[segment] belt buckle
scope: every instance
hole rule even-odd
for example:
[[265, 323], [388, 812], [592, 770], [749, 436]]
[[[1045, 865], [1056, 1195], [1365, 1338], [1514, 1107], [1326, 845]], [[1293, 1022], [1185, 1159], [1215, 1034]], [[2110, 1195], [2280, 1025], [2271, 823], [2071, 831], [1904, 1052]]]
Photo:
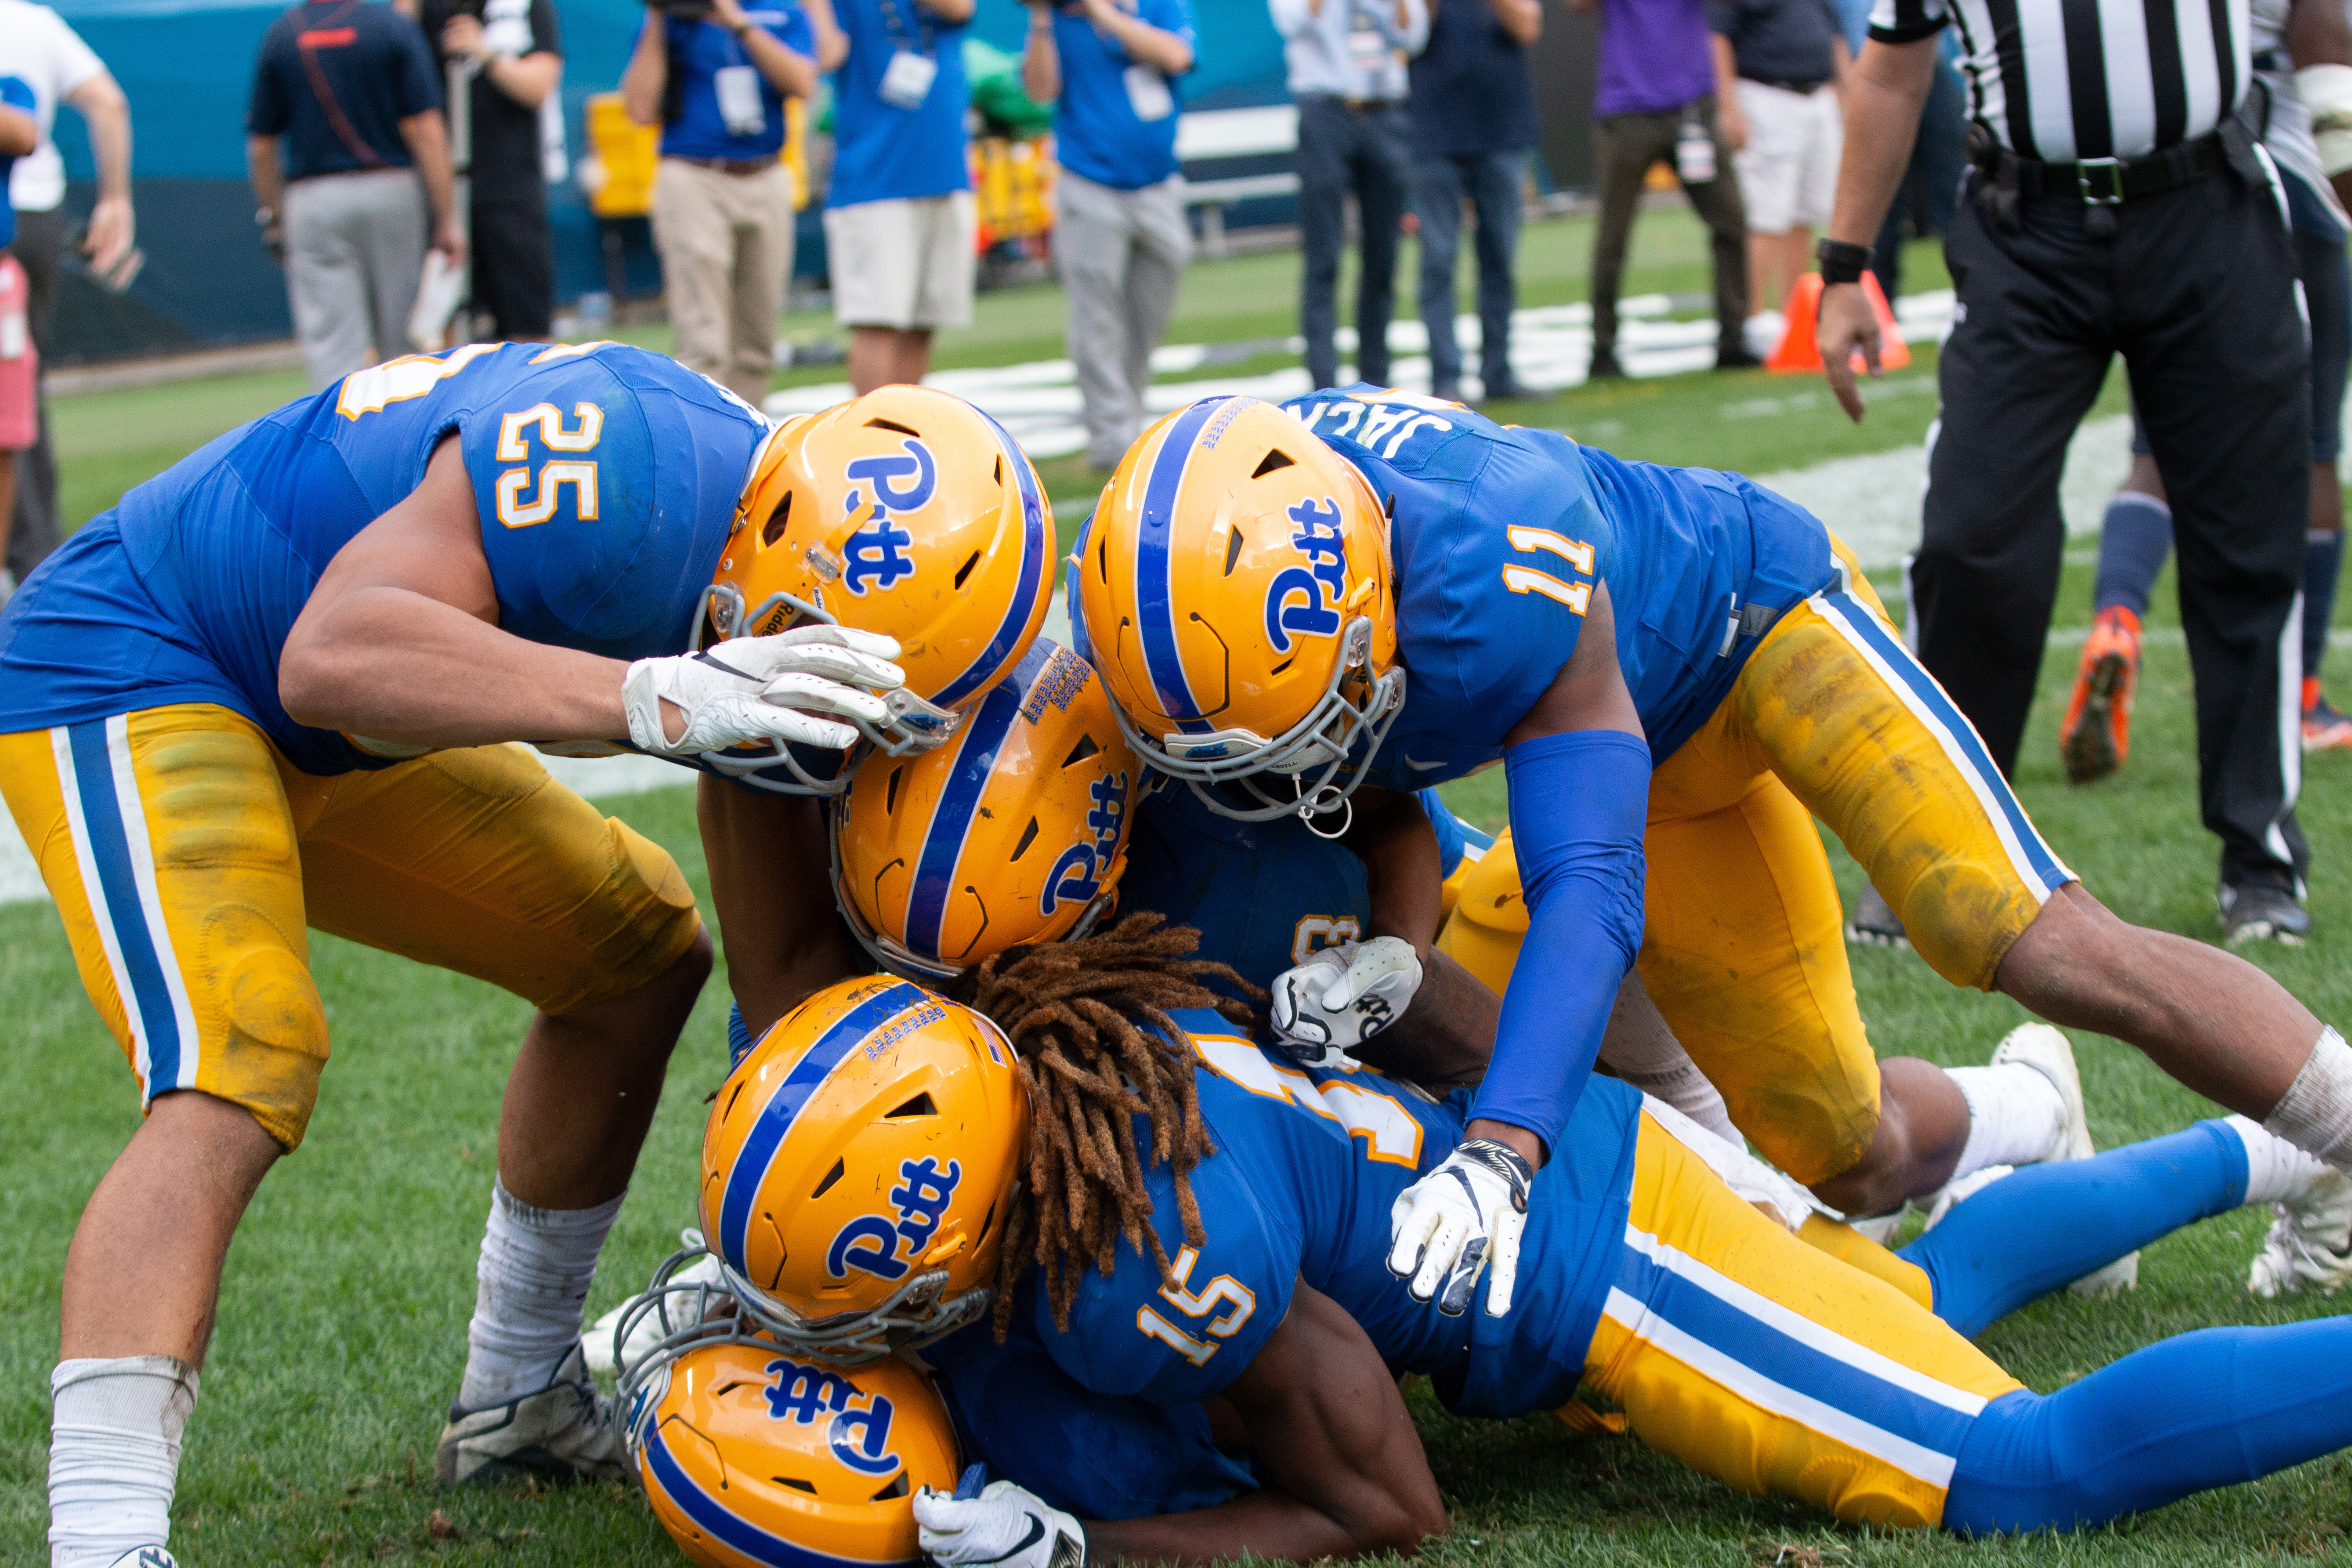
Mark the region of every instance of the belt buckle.
[[[2077, 164], [2077, 184], [2081, 200], [2088, 206], [2110, 207], [2121, 205], [2125, 198], [2121, 177], [2125, 160], [2107, 157], [2080, 160]], [[2095, 193], [2093, 170], [2104, 172], [2107, 188], [2105, 194]]]

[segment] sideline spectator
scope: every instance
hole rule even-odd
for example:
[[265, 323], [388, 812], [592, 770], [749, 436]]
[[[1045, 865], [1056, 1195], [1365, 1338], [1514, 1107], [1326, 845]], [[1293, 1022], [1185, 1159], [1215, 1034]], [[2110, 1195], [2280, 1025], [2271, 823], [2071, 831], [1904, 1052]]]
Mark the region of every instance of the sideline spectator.
[[[12, 515], [19, 451], [32, 445], [37, 428], [34, 384], [38, 361], [23, 318], [27, 298], [25, 272], [7, 248], [15, 235], [13, 212], [0, 204], [0, 534], [4, 534]], [[37, 101], [32, 86], [16, 75], [0, 76], [0, 182], [5, 182], [17, 158], [33, 153], [42, 140], [34, 116]], [[0, 607], [14, 595], [14, 580], [0, 581]]]
[[1112, 468], [1143, 427], [1143, 396], [1151, 383], [1150, 357], [1166, 332], [1191, 243], [1174, 145], [1178, 117], [1174, 83], [1193, 66], [1194, 20], [1187, 0], [1034, 0], [1024, 71], [1024, 88], [1034, 100], [1055, 104], [1056, 208], [1053, 252], [1068, 297], [1067, 352], [1076, 367], [1083, 404], [1089, 463], [1099, 471]]
[[1730, 96], [1730, 76], [1719, 72], [1703, 0], [1566, 0], [1575, 11], [1602, 13], [1598, 85], [1594, 103], [1601, 205], [1591, 283], [1594, 337], [1589, 378], [1600, 380], [1624, 374], [1614, 354], [1618, 325], [1617, 305], [1626, 248], [1648, 169], [1659, 161], [1668, 161], [1710, 235], [1718, 333], [1717, 369], [1746, 368], [1761, 363], [1744, 344], [1742, 330], [1749, 301], [1745, 207], [1731, 167], [1733, 152], [1718, 121], [1718, 98]]
[[1734, 99], [1721, 107], [1748, 221], [1751, 317], [1780, 307], [1799, 276], [1810, 271], [1813, 231], [1829, 223], [1843, 138], [1842, 102], [1850, 55], [1834, 0], [1707, 0], [1719, 74], [1735, 74]]
[[[264, 242], [284, 255], [291, 310], [311, 385], [320, 390], [361, 367], [412, 351], [406, 330], [428, 244], [455, 265], [463, 263], [467, 244], [455, 221], [449, 151], [429, 48], [417, 25], [376, 0], [305, 0], [279, 15], [263, 38], [247, 120], [247, 161]], [[282, 169], [278, 141], [282, 134], [288, 146]]]
[[[34, 92], [38, 146], [17, 163], [5, 186], [16, 225], [13, 249], [26, 276], [30, 340], [41, 357], [50, 352], [49, 330], [67, 222], [63, 205], [68, 187], [64, 164], [50, 134], [58, 102], [71, 105], [85, 120], [98, 174], [98, 194], [80, 247], [96, 276], [112, 276], [132, 251], [135, 227], [130, 177], [131, 139], [129, 106], [119, 86], [95, 54], [50, 7], [20, 0], [0, 0], [0, 60]], [[45, 400], [37, 397], [38, 438], [20, 462], [12, 530], [6, 510], [0, 510], [0, 537], [7, 541], [0, 584], [21, 579], [61, 541], [57, 473]]]
[[551, 337], [553, 265], [543, 171], [541, 108], [560, 83], [563, 61], [553, 0], [423, 0], [421, 21], [445, 82], [450, 59], [471, 58], [478, 67], [470, 86], [470, 163], [468, 205], [472, 308], [492, 317], [492, 340], [546, 341]]
[[[1938, 362], [1940, 411], [1910, 589], [1917, 656], [1979, 734], [1994, 765], [2011, 773], [2043, 657], [2064, 540], [2058, 489], [2068, 442], [2120, 351], [2171, 505], [2180, 548], [2182, 618], [2195, 682], [2202, 820], [2221, 840], [2219, 907], [2226, 940], [2300, 940], [2311, 923], [2300, 898], [2309, 855], [2293, 814], [2298, 785], [2295, 622], [2312, 457], [2305, 323], [2298, 306], [2295, 248], [2270, 162], [2256, 143], [2268, 94], [2251, 91], [2244, 1], [2177, 13], [2169, 0], [2066, 11], [2067, 48], [2027, 47], [2028, 29], [2059, 27], [2060, 0], [1880, 0], [1853, 78], [1840, 187], [1830, 235], [1819, 247], [1824, 285], [1817, 339], [1827, 379], [1852, 419], [1864, 416], [1848, 356], [1859, 348], [1875, 366], [1881, 335], [1858, 279], [1908, 158], [1945, 26], [1961, 16], [1971, 93], [1970, 174], [1947, 246], [1958, 303]], [[2179, 49], [2148, 50], [2148, 37], [2179, 36]]]
[[625, 106], [633, 121], [664, 126], [651, 217], [678, 362], [723, 384], [756, 408], [765, 400], [772, 381], [774, 338], [794, 250], [793, 184], [780, 157], [786, 132], [784, 99], [814, 95], [819, 73], [840, 56], [842, 43], [827, 0], [792, 0], [746, 12], [735, 0], [715, 0], [707, 17], [688, 21], [656, 11], [647, 15], [622, 84]]
[[836, 320], [851, 331], [846, 374], [856, 395], [893, 383], [919, 384], [928, 373], [934, 331], [970, 323], [977, 261], [975, 216], [970, 184], [965, 119], [970, 96], [961, 47], [974, 0], [844, 0], [840, 23], [848, 41], [847, 58], [835, 75], [835, 149], [824, 218]]
[[1420, 248], [1419, 306], [1428, 337], [1433, 395], [1452, 401], [1460, 395], [1461, 354], [1455, 333], [1455, 272], [1465, 201], [1475, 212], [1484, 401], [1538, 396], [1517, 382], [1507, 357], [1516, 292], [1514, 273], [1526, 156], [1540, 134], [1527, 54], [1541, 33], [1541, 0], [1438, 0], [1431, 15], [1427, 45], [1410, 65], [1411, 108], [1415, 152], [1413, 199]]
[[1384, 385], [1391, 379], [1387, 341], [1399, 232], [1411, 181], [1411, 128], [1404, 106], [1408, 93], [1406, 58], [1422, 51], [1430, 33], [1424, 0], [1269, 0], [1271, 18], [1285, 45], [1288, 89], [1298, 108], [1297, 165], [1304, 259], [1300, 314], [1307, 372], [1316, 388], [1338, 384], [1337, 293], [1348, 195], [1357, 197], [1360, 250], [1357, 300], [1357, 379]]

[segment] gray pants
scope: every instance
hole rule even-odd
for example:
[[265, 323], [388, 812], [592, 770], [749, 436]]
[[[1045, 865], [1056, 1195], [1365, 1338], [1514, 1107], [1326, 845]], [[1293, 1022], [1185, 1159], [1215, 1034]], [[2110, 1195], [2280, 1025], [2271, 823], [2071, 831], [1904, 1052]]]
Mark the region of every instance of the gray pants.
[[[20, 581], [61, 541], [57, 474], [46, 396], [38, 398], [38, 444], [18, 454], [14, 522], [8, 536], [5, 565]], [[66, 223], [62, 207], [43, 212], [20, 211], [16, 215], [17, 233], [11, 249], [27, 275], [29, 330], [45, 371], [50, 358], [50, 322]]]
[[408, 168], [308, 178], [289, 184], [285, 196], [288, 287], [296, 329], [311, 386], [321, 390], [356, 370], [413, 351], [406, 326], [416, 296], [428, 235], [428, 211], [421, 183]]
[[[1648, 169], [1661, 160], [1672, 166], [1685, 110], [1617, 115], [1597, 121], [1595, 144], [1601, 187], [1601, 209], [1591, 278], [1594, 353], [1613, 353], [1617, 334], [1620, 284], [1628, 242]], [[1711, 94], [1688, 108], [1712, 136], [1717, 176], [1699, 184], [1684, 183], [1684, 189], [1710, 234], [1720, 353], [1739, 352], [1748, 301], [1746, 212], [1732, 163], [1733, 153], [1718, 125], [1715, 100]]]
[[1089, 462], [1097, 468], [1114, 467], [1144, 425], [1143, 395], [1151, 382], [1150, 355], [1164, 337], [1192, 244], [1181, 188], [1175, 179], [1130, 191], [1108, 187], [1064, 170], [1057, 176], [1055, 253], [1068, 300], [1067, 344], [1082, 397]]

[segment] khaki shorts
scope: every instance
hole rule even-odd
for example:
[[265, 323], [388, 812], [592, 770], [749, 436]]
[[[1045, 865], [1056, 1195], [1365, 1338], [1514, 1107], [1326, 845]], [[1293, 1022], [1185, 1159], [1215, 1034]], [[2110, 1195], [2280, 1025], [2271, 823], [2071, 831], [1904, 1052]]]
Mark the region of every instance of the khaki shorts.
[[969, 191], [922, 198], [877, 200], [828, 210], [824, 214], [836, 320], [844, 325], [911, 330], [964, 326], [971, 322], [974, 284], [976, 221], [972, 196]]

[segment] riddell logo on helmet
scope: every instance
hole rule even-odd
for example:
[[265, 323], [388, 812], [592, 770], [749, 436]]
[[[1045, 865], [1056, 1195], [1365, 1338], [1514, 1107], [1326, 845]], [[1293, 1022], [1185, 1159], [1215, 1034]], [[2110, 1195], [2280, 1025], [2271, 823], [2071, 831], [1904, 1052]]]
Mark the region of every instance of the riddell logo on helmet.
[[909, 1263], [898, 1255], [902, 1240], [908, 1258], [920, 1253], [935, 1233], [962, 1177], [960, 1163], [951, 1160], [943, 1173], [934, 1156], [901, 1161], [899, 1171], [903, 1184], [889, 1189], [886, 1199], [894, 1206], [894, 1216], [868, 1215], [853, 1219], [837, 1233], [827, 1252], [827, 1271], [833, 1278], [843, 1279], [851, 1268], [886, 1280], [898, 1280], [908, 1272]]
[[[911, 437], [902, 442], [906, 455], [870, 456], [854, 459], [845, 466], [845, 477], [853, 486], [870, 487], [872, 513], [866, 523], [850, 535], [845, 545], [844, 587], [854, 596], [865, 596], [868, 578], [886, 592], [917, 571], [916, 563], [903, 552], [913, 542], [911, 531], [893, 521], [892, 513], [918, 510], [931, 500], [937, 489], [937, 467], [925, 444]], [[853, 488], [844, 499], [845, 515], [854, 515], [866, 503], [866, 489]], [[897, 481], [912, 480], [901, 489]]]
[[1099, 872], [1114, 859], [1120, 837], [1129, 778], [1125, 771], [1096, 779], [1088, 788], [1093, 803], [1083, 824], [1094, 836], [1091, 841], [1082, 840], [1066, 849], [1049, 872], [1040, 900], [1040, 912], [1050, 917], [1064, 902], [1088, 904], [1100, 895]]
[[887, 1476], [901, 1468], [900, 1457], [887, 1449], [894, 1408], [887, 1396], [866, 1394], [838, 1373], [779, 1357], [762, 1369], [776, 1379], [764, 1392], [771, 1419], [809, 1426], [830, 1413], [826, 1443], [835, 1458], [851, 1469], [868, 1476]]
[[1291, 634], [1330, 637], [1339, 631], [1342, 620], [1336, 607], [1346, 590], [1346, 559], [1341, 512], [1335, 500], [1327, 496], [1319, 507], [1313, 500], [1304, 500], [1291, 507], [1286, 514], [1297, 526], [1290, 543], [1309, 560], [1310, 565], [1285, 567], [1269, 584], [1265, 604], [1265, 627], [1269, 643], [1279, 653], [1292, 650]]

